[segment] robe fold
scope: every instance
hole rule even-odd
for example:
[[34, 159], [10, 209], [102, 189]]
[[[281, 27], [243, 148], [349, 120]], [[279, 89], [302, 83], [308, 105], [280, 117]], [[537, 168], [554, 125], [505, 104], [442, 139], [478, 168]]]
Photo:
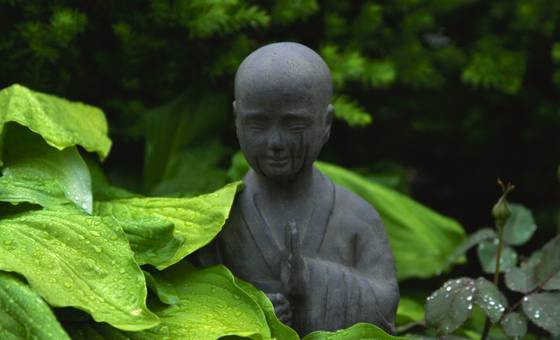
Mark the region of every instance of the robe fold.
[[[299, 230], [301, 236], [299, 245], [303, 260], [303, 277], [297, 298], [291, 302], [293, 309], [292, 327], [302, 336], [316, 330], [335, 330], [348, 327], [358, 322], [371, 322], [391, 333], [394, 333], [394, 320], [399, 298], [394, 261], [383, 224], [374, 208], [356, 195], [333, 183], [318, 170], [314, 169], [317, 178], [315, 192], [316, 198], [309, 222]], [[220, 234], [208, 245], [197, 252], [194, 261], [203, 266], [223, 263], [237, 276], [251, 283], [266, 293], [283, 293], [286, 297], [290, 295], [280, 277], [284, 246], [275, 239], [272, 229], [265, 221], [255, 202], [257, 195], [249, 180], [245, 188], [236, 198], [229, 218]]]

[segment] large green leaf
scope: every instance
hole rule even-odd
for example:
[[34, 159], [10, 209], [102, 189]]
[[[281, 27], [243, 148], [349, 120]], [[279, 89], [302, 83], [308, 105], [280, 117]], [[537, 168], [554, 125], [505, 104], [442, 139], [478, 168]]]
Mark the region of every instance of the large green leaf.
[[532, 214], [527, 208], [519, 204], [512, 204], [509, 205], [511, 211], [511, 215], [505, 224], [503, 237], [506, 243], [512, 245], [521, 245], [528, 241], [534, 233], [537, 227]]
[[73, 323], [68, 329], [73, 339], [123, 339], [154, 340], [159, 339], [212, 340], [224, 337], [246, 337], [252, 339], [262, 339], [295, 340], [300, 339], [293, 330], [283, 325], [274, 317], [272, 305], [266, 296], [249, 284], [236, 279], [223, 265], [202, 269], [198, 269], [184, 261], [162, 272], [147, 273], [151, 288], [166, 305], [154, 300], [150, 305], [160, 318], [161, 324], [154, 328], [139, 332], [122, 332], [103, 324], [87, 323]]
[[34, 339], [70, 339], [59, 323], [47, 304], [32, 290], [13, 275], [4, 272], [0, 272], [0, 338], [5, 340]]
[[145, 300], [147, 295], [144, 277], [131, 251], [125, 235], [118, 226], [106, 224], [102, 218], [86, 215], [67, 207], [50, 210], [33, 211], [0, 220], [0, 269], [17, 272], [25, 277], [33, 289], [43, 297], [50, 305], [60, 307], [74, 307], [90, 313], [94, 319], [100, 322], [104, 321], [118, 328], [129, 330], [140, 330], [149, 328], [158, 324], [158, 318], [146, 308]]
[[[366, 179], [352, 171], [330, 164], [322, 162], [315, 162], [316, 166], [336, 183], [355, 193], [373, 205], [379, 213], [385, 225], [396, 262], [398, 279], [402, 280], [411, 277], [429, 277], [442, 271], [447, 260], [457, 247], [465, 238], [464, 230], [456, 221], [441, 215], [396, 191]], [[232, 159], [232, 165], [228, 172], [231, 180], [240, 179], [247, 171], [249, 167], [241, 152], [237, 152]]]
[[[174, 232], [175, 236], [184, 241], [172, 257], [158, 262], [157, 269], [163, 269], [176, 263], [186, 256], [210, 242], [220, 231], [228, 216], [236, 193], [242, 182], [236, 182], [227, 185], [221, 189], [209, 194], [202, 195], [192, 198], [131, 198], [97, 202], [95, 208], [96, 215], [111, 217], [124, 223], [132, 219], [143, 220], [150, 218], [156, 218], [173, 223], [175, 227]], [[136, 231], [141, 234], [141, 227]], [[145, 231], [151, 232], [149, 228]]]
[[336, 183], [352, 191], [373, 205], [379, 213], [385, 225], [395, 258], [398, 278], [401, 280], [410, 277], [428, 277], [441, 272], [447, 259], [464, 239], [464, 232], [462, 228], [456, 221], [439, 214], [407, 197], [398, 192], [367, 180], [353, 172], [331, 164], [316, 162], [317, 167]]
[[264, 292], [257, 289], [249, 283], [236, 278], [235, 283], [240, 288], [255, 301], [257, 302], [265, 314], [266, 319], [270, 329], [272, 337], [279, 340], [299, 340], [299, 336], [295, 331], [278, 320], [275, 314], [273, 305]]
[[491, 322], [495, 323], [500, 320], [501, 317], [505, 310], [508, 305], [507, 299], [505, 297], [493, 283], [481, 277], [477, 279], [476, 284], [477, 291], [476, 293], [474, 302], [481, 307], [481, 308], [486, 314], [490, 318]]
[[175, 254], [183, 244], [184, 241], [182, 237], [176, 237], [174, 234], [174, 224], [168, 220], [152, 216], [145, 216], [123, 215], [129, 211], [123, 210], [118, 210], [108, 214], [103, 217], [107, 224], [114, 224], [119, 226], [123, 229], [130, 244], [131, 248], [134, 252], [136, 261], [139, 265], [148, 264], [156, 266], [165, 265]]
[[60, 151], [47, 145], [40, 136], [23, 127], [15, 125], [9, 127], [5, 130], [4, 143], [4, 164], [3, 175], [0, 179], [0, 200], [15, 203], [28, 202], [48, 207], [72, 202], [82, 210], [91, 213], [93, 203], [90, 172], [86, 164], [80, 155], [76, 147], [69, 147]]
[[556, 336], [560, 336], [560, 292], [543, 292], [545, 293], [532, 294], [524, 298], [522, 304], [524, 312], [532, 322]]
[[0, 136], [6, 122], [15, 122], [26, 127], [42, 136], [47, 143], [53, 147], [62, 150], [68, 147], [79, 145], [91, 152], [97, 152], [101, 158], [105, 158], [109, 152], [111, 146], [111, 142], [107, 135], [108, 127], [103, 112], [97, 108], [77, 102], [73, 102], [50, 95], [32, 91], [23, 86], [15, 84], [0, 91]]
[[212, 135], [212, 131], [223, 125], [229, 107], [226, 97], [220, 92], [198, 86], [193, 86], [173, 101], [160, 107], [155, 108], [143, 114], [145, 121], [145, 132], [146, 140], [144, 170], [145, 188], [149, 191], [153, 190], [158, 183], [173, 177], [173, 160], [178, 153], [182, 151], [184, 147], [202, 139], [208, 139], [208, 135]]
[[424, 317], [424, 313], [423, 304], [413, 299], [401, 296], [397, 310], [396, 321], [397, 324], [402, 324], [410, 322], [414, 322], [422, 320]]
[[468, 278], [461, 278], [448, 281], [439, 289], [428, 297], [425, 308], [425, 315], [427, 324], [438, 329], [439, 334], [449, 334], [461, 326], [472, 313], [473, 304], [477, 291], [474, 279]]
[[378, 327], [372, 324], [364, 323], [358, 323], [348, 328], [333, 332], [319, 331], [313, 332], [304, 337], [303, 340], [353, 340], [357, 339], [372, 340], [405, 340], [408, 338], [392, 336], [388, 334]]

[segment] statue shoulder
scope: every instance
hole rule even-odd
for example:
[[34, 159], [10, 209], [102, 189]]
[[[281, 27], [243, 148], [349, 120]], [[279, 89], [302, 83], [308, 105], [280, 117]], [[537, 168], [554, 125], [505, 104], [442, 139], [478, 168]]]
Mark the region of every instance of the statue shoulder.
[[335, 209], [344, 215], [344, 219], [350, 222], [354, 222], [359, 221], [368, 225], [382, 225], [380, 216], [375, 208], [368, 202], [356, 194], [341, 186], [333, 182], [335, 193], [335, 201], [336, 199]]

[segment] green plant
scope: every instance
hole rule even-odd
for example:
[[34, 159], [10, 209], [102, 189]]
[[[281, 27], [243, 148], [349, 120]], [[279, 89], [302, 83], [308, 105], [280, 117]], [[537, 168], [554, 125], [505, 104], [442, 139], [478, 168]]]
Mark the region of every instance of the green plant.
[[[448, 261], [452, 262], [476, 244], [478, 257], [484, 272], [493, 274], [493, 282], [481, 277], [477, 279], [466, 277], [450, 280], [428, 297], [425, 307], [425, 317], [428, 325], [437, 329], [438, 334], [451, 334], [464, 324], [473, 311], [473, 306], [478, 306], [486, 315], [481, 338], [486, 340], [492, 325], [500, 325], [508, 336], [516, 338], [526, 337], [528, 320], [555, 336], [560, 335], [560, 236], [556, 236], [518, 266], [517, 254], [511, 246], [518, 246], [527, 242], [535, 232], [536, 226], [531, 212], [523, 206], [508, 203], [507, 196], [513, 188], [510, 184], [506, 185], [499, 181], [503, 191], [502, 195], [491, 211], [496, 223], [496, 230], [482, 229], [471, 235], [457, 250]], [[504, 273], [505, 286], [514, 292], [521, 293], [514, 304], [509, 304], [508, 300], [500, 288], [500, 273]]]
[[[293, 330], [279, 322], [267, 297], [251, 285], [236, 278], [223, 265], [200, 269], [190, 265], [186, 257], [209, 242], [220, 230], [228, 215], [236, 192], [242, 188], [241, 181], [233, 182], [212, 193], [189, 198], [171, 197], [145, 197], [110, 185], [96, 161], [83, 158], [80, 148], [97, 153], [102, 159], [107, 156], [111, 144], [104, 115], [99, 109], [30, 90], [20, 85], [14, 85], [0, 91], [0, 119], [3, 169], [0, 179], [0, 338], [5, 339], [33, 338], [38, 339], [100, 339], [159, 339], [163, 337], [194, 339], [214, 339], [226, 336], [245, 337], [255, 339], [300, 339]], [[350, 339], [355, 335], [385, 339], [396, 339], [371, 324], [360, 324], [336, 333], [316, 332], [305, 338], [320, 339]]]

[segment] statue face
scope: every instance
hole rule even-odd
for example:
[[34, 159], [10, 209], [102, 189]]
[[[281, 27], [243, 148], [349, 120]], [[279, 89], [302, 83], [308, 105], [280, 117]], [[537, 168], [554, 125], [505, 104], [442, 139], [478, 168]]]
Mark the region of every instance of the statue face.
[[263, 87], [241, 95], [234, 104], [234, 109], [236, 113], [236, 122], [237, 134], [242, 151], [252, 168], [258, 173], [272, 180], [279, 181], [290, 180], [303, 170], [312, 166], [328, 136], [331, 123], [325, 117], [326, 108], [318, 109], [314, 102], [313, 97], [300, 93], [289, 93]]

